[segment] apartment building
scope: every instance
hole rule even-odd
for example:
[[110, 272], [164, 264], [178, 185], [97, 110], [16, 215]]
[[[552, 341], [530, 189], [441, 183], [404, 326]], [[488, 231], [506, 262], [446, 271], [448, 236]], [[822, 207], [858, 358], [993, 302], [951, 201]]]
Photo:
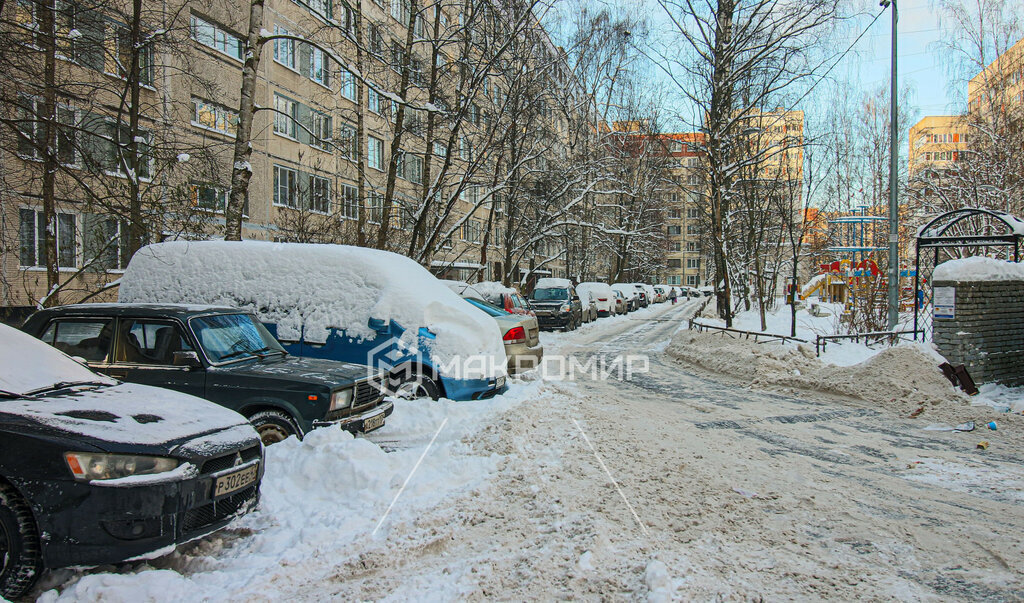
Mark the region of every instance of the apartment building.
[[926, 116], [911, 127], [909, 133], [908, 173], [911, 180], [925, 174], [940, 174], [953, 168], [958, 161], [963, 161], [966, 157], [965, 152], [968, 148], [968, 122], [961, 116]]
[[1024, 109], [1024, 37], [1001, 54], [968, 82], [968, 111], [985, 113], [990, 112], [1006, 113]]
[[[271, 0], [266, 3], [261, 36], [265, 37], [253, 95], [251, 179], [243, 212], [242, 237], [248, 239], [373, 245], [386, 224], [388, 249], [412, 255], [442, 275], [457, 278], [499, 278], [507, 269], [502, 249], [508, 238], [507, 207], [512, 202], [494, 152], [514, 90], [487, 49], [508, 32], [489, 3], [428, 5], [413, 13], [409, 0], [365, 0], [353, 5], [325, 0]], [[53, 241], [62, 302], [111, 298], [104, 285], [115, 280], [129, 261], [131, 245], [176, 238], [222, 236], [233, 168], [232, 155], [239, 131], [240, 81], [247, 50], [249, 4], [235, 0], [188, 1], [182, 4], [144, 2], [144, 15], [133, 15], [129, 6], [58, 2], [53, 36], [58, 66], [46, 75], [40, 13], [47, 6], [36, 0], [23, 0], [4, 7], [5, 53], [25, 52], [26, 88], [3, 99], [5, 116], [19, 127], [4, 129], [0, 163], [4, 167], [0, 306], [26, 306], [38, 303], [50, 289], [44, 241]], [[531, 40], [514, 60], [536, 66], [551, 90], [570, 90], [564, 55], [536, 23], [521, 35]], [[535, 128], [547, 138], [532, 168], [543, 170], [544, 162], [565, 157], [571, 117], [553, 110], [560, 98], [531, 97]], [[560, 276], [567, 272], [558, 237], [553, 237], [514, 260]], [[55, 222], [47, 225], [44, 199], [54, 199]], [[134, 17], [141, 25], [137, 40], [129, 37]]]
[[703, 133], [672, 133], [660, 135], [664, 150], [674, 160], [668, 174], [674, 184], [665, 194], [667, 203], [666, 229], [668, 237], [667, 263], [662, 280], [665, 284], [696, 287], [704, 284], [702, 258], [702, 235], [704, 231], [702, 226], [699, 200], [705, 185], [704, 174], [701, 168], [702, 154], [700, 150], [705, 138]]

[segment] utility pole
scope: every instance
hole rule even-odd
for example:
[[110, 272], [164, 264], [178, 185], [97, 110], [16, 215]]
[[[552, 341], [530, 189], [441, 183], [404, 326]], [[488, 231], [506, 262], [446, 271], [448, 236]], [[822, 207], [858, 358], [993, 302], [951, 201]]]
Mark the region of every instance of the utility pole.
[[881, 0], [880, 5], [883, 9], [891, 5], [891, 99], [890, 124], [889, 227], [889, 253], [888, 290], [888, 330], [895, 330], [898, 322], [899, 302], [899, 274], [898, 225], [898, 177], [897, 166], [898, 146], [897, 69], [897, 33], [898, 13], [896, 0]]

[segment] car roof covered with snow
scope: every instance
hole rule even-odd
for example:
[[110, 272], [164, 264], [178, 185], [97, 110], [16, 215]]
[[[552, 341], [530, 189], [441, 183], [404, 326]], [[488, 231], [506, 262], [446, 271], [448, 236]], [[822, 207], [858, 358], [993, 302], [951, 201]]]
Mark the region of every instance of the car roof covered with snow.
[[564, 288], [567, 289], [572, 287], [571, 281], [568, 279], [560, 278], [547, 277], [538, 279], [534, 289]]
[[415, 261], [392, 252], [345, 245], [284, 243], [259, 241], [178, 241], [147, 245], [134, 255], [120, 283], [119, 302], [134, 302], [198, 303], [233, 306], [254, 312], [262, 321], [276, 324], [280, 338], [324, 342], [332, 328], [344, 330], [349, 337], [373, 339], [377, 333], [368, 325], [371, 318], [395, 322], [408, 332], [416, 333], [422, 326], [436, 335], [431, 350], [440, 360], [468, 355], [505, 356], [499, 328], [484, 312], [463, 302], [461, 298]]

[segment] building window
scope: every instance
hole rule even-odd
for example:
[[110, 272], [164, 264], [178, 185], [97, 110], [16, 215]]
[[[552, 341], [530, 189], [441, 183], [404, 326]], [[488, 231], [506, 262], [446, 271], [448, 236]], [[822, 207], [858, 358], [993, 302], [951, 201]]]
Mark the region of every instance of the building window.
[[[124, 79], [128, 76], [133, 57], [133, 48], [131, 42], [131, 30], [124, 26], [108, 24], [104, 42], [105, 49], [104, 56], [104, 72]], [[152, 45], [148, 44], [138, 48], [137, 53], [139, 68], [139, 83], [148, 86], [153, 86], [153, 62]], [[148, 34], [143, 33], [144, 39]]]
[[699, 252], [699, 248], [696, 241], [688, 241], [687, 244], [687, 251], [690, 252]]
[[686, 234], [691, 235], [697, 235], [698, 233], [698, 227], [695, 225], [691, 224], [687, 226]]
[[383, 172], [384, 157], [383, 152], [383, 141], [372, 136], [368, 136], [367, 138], [368, 146], [368, 153], [367, 162], [369, 167]]
[[274, 114], [273, 131], [277, 134], [293, 139], [297, 139], [298, 103], [279, 94], [275, 94], [274, 99]]
[[668, 277], [668, 283], [666, 284], [673, 285], [677, 285], [681, 284], [681, 277], [677, 275], [673, 275]]
[[359, 209], [358, 188], [350, 185], [342, 185], [342, 204], [340, 214], [342, 218], [348, 219], [357, 220], [359, 215]]
[[302, 3], [314, 14], [328, 20], [333, 19], [333, 5], [331, 0], [308, 0]]
[[686, 279], [687, 281], [687, 285], [693, 287], [698, 286], [698, 275], [687, 275]]
[[380, 94], [376, 89], [370, 86], [367, 91], [367, 109], [375, 114], [382, 115], [385, 109], [382, 96]]
[[418, 184], [422, 183], [423, 158], [418, 155], [402, 151], [399, 160], [397, 172], [399, 176], [414, 183]]
[[696, 208], [688, 208], [687, 211], [687, 218], [691, 219], [695, 219], [699, 217], [699, 210]]
[[298, 203], [296, 187], [297, 179], [297, 173], [295, 170], [275, 165], [273, 174], [274, 180], [273, 204], [275, 205], [293, 208], [298, 208]]
[[[47, 225], [42, 211], [29, 208], [19, 209], [20, 224], [20, 267], [43, 267], [45, 263], [45, 252], [44, 248]], [[59, 268], [75, 268], [77, 264], [78, 251], [77, 246], [77, 218], [76, 214], [58, 213], [56, 217], [56, 235], [57, 260]]]
[[195, 126], [223, 133], [232, 136], [236, 135], [238, 123], [238, 114], [234, 111], [198, 98], [192, 97], [193, 110], [191, 123]]
[[309, 175], [309, 179], [310, 201], [309, 206], [312, 211], [325, 214], [330, 213], [331, 189], [331, 183], [330, 179], [313, 175]]
[[[125, 176], [131, 171], [132, 165], [126, 169], [126, 164], [130, 159], [127, 146], [133, 140], [129, 126], [124, 124], [119, 125], [111, 121], [106, 124], [107, 133], [103, 136], [108, 142], [107, 147], [108, 151], [104, 160], [106, 170], [113, 174]], [[133, 139], [137, 146], [137, 155], [134, 168], [138, 176], [143, 179], [151, 178], [152, 159], [151, 148], [151, 134], [141, 129]]]
[[224, 213], [226, 209], [228, 199], [229, 191], [224, 188], [202, 184], [191, 184], [190, 189], [191, 197], [193, 206], [203, 210], [218, 213]]
[[353, 73], [346, 69], [341, 67], [340, 75], [341, 79], [340, 88], [341, 95], [348, 100], [355, 101], [357, 100], [357, 90], [356, 79]]
[[670, 209], [668, 213], [668, 217], [671, 219], [680, 219], [681, 217], [681, 210], [679, 209]]
[[311, 136], [310, 145], [325, 150], [329, 149], [333, 137], [331, 117], [317, 111], [310, 111], [310, 123]]
[[354, 160], [357, 154], [357, 138], [355, 128], [347, 125], [340, 125], [338, 133], [339, 136], [336, 147], [342, 156], [347, 159]]
[[433, 154], [439, 157], [447, 157], [447, 146], [443, 143], [435, 141], [433, 144]]
[[384, 197], [379, 193], [369, 193], [368, 198], [368, 210], [367, 222], [377, 224], [381, 222], [383, 214], [383, 205]]
[[676, 236], [681, 234], [681, 226], [667, 226], [667, 234], [670, 236]]
[[481, 234], [482, 230], [481, 225], [481, 221], [476, 219], [469, 219], [464, 222], [462, 230], [462, 239], [465, 241], [475, 243], [479, 243], [481, 239]]
[[84, 217], [84, 263], [89, 264], [91, 269], [100, 271], [125, 269], [128, 262], [127, 238], [128, 222], [114, 218], [87, 213]]
[[[18, 154], [25, 158], [44, 159], [42, 149], [46, 149], [46, 122], [41, 116], [43, 108], [40, 100], [30, 97], [22, 96], [18, 98], [20, 119], [18, 124], [21, 134], [18, 138]], [[77, 118], [75, 110], [69, 107], [57, 106], [57, 141], [56, 158], [61, 164], [76, 165], [78, 157], [76, 148], [77, 134]]]
[[309, 71], [309, 76], [312, 81], [319, 83], [330, 88], [330, 60], [320, 48], [310, 46]]
[[687, 258], [687, 269], [699, 269], [700, 265], [700, 258]]
[[[275, 39], [273, 57], [275, 61], [293, 70], [296, 70], [296, 54], [295, 49], [296, 45], [296, 41], [292, 39]], [[290, 35], [289, 31], [275, 24], [274, 31], [274, 35]]]
[[680, 242], [676, 241], [671, 243], [671, 249], [673, 252], [677, 252], [681, 251], [681, 246]]
[[671, 268], [675, 268], [677, 269], [681, 267], [681, 260], [679, 259], [669, 259], [668, 262], [668, 267]]
[[191, 15], [191, 37], [203, 45], [218, 51], [237, 60], [242, 60], [243, 54], [243, 45], [240, 38], [224, 30], [218, 26], [195, 15]]

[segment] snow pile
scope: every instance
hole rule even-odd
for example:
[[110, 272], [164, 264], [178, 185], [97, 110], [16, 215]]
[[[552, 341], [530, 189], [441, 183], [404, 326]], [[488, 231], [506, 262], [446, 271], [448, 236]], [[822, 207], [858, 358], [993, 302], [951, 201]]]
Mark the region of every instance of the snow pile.
[[352, 338], [374, 338], [378, 334], [367, 324], [372, 317], [396, 322], [414, 339], [422, 326], [436, 334], [431, 353], [437, 363], [446, 364], [453, 359], [479, 356], [495, 358], [493, 367], [505, 366], [505, 354], [500, 331], [494, 319], [464, 301], [416, 262], [394, 253], [352, 246], [274, 243], [258, 241], [213, 241], [193, 242], [181, 241], [149, 245], [134, 255], [121, 281], [119, 302], [202, 303], [240, 307], [255, 312], [263, 322], [276, 323], [281, 339], [299, 340], [300, 333], [310, 342], [325, 342], [331, 327], [342, 329]]
[[434, 402], [396, 400], [396, 411], [382, 428], [370, 434], [374, 440], [405, 446], [389, 454], [368, 438], [355, 438], [344, 430], [324, 428], [311, 431], [302, 442], [293, 437], [267, 448], [266, 467], [259, 508], [224, 530], [157, 560], [120, 568], [116, 574], [108, 570], [95, 573], [54, 573], [49, 580], [64, 580], [58, 589], [42, 593], [38, 601], [249, 600], [282, 600], [294, 598], [299, 589], [327, 582], [345, 563], [358, 563], [360, 552], [385, 542], [394, 527], [418, 520], [426, 510], [484, 488], [503, 458], [496, 454], [481, 455], [463, 441], [526, 400], [542, 396], [543, 383], [517, 384], [508, 394], [470, 404], [442, 400]]
[[74, 382], [87, 381], [114, 384], [115, 380], [98, 375], [60, 351], [41, 341], [15, 328], [0, 324], [0, 366], [3, 370], [0, 374], [0, 389], [17, 394], [23, 394], [61, 382]]
[[1011, 262], [980, 256], [947, 261], [935, 267], [932, 280], [935, 281], [1024, 281], [1024, 264]]
[[546, 277], [538, 279], [535, 289], [556, 289], [558, 288], [567, 289], [572, 287], [570, 279]]
[[924, 344], [906, 344], [882, 350], [863, 362], [849, 366], [830, 366], [815, 357], [813, 346], [802, 344], [794, 348], [768, 344], [758, 344], [751, 340], [730, 338], [715, 334], [685, 330], [676, 334], [666, 352], [674, 358], [757, 385], [782, 386], [824, 391], [854, 397], [892, 409], [901, 414], [908, 414], [923, 406], [927, 408], [947, 404], [963, 407], [967, 401], [967, 397], [954, 388], [937, 367], [943, 361]]

